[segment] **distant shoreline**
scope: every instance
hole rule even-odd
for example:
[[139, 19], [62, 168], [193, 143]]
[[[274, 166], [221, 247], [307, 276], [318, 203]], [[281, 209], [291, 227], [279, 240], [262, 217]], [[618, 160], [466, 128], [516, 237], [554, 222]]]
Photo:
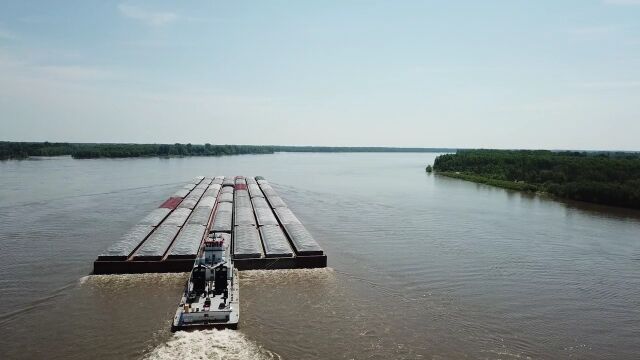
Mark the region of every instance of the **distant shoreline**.
[[438, 156], [434, 161], [433, 170], [439, 175], [490, 185], [507, 189], [551, 195], [555, 197], [607, 205], [640, 209], [640, 154], [621, 152], [561, 152], [541, 151], [481, 150], [461, 150], [456, 153]]
[[71, 156], [75, 159], [118, 158], [159, 157], [210, 156], [238, 155], [247, 154], [272, 154], [278, 152], [315, 152], [338, 153], [362, 153], [366, 152], [373, 153], [393, 152], [402, 153], [431, 153], [456, 152], [454, 148], [411, 148], [389, 147], [340, 147], [306, 146], [252, 145], [218, 145], [206, 144], [202, 145], [186, 144], [150, 144], [110, 143], [23, 142], [6, 142], [0, 142], [0, 160], [18, 159], [18, 160], [36, 156]]

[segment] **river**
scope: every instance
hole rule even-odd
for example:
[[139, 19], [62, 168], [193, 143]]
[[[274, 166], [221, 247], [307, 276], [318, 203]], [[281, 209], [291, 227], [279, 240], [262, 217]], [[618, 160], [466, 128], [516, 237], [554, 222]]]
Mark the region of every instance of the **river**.
[[[76, 160], [66, 157], [0, 162], [0, 346], [0, 359], [172, 358], [251, 359], [346, 359], [556, 358], [611, 359], [638, 358], [640, 351], [640, 211], [561, 201], [424, 173], [424, 169], [437, 155], [425, 153], [364, 153], [358, 154], [280, 153], [221, 157]], [[253, 271], [241, 272], [241, 320], [238, 331], [207, 331], [173, 334], [168, 330], [186, 277], [182, 274], [89, 276], [95, 257], [183, 184], [198, 175], [264, 175], [327, 252], [329, 268], [311, 270]]]

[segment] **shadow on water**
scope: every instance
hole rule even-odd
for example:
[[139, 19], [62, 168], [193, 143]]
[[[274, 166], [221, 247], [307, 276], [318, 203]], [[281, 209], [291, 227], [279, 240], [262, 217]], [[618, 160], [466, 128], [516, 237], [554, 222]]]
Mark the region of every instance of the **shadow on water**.
[[605, 205], [561, 198], [547, 194], [539, 194], [502, 188], [490, 185], [472, 182], [466, 180], [447, 177], [434, 174], [434, 181], [438, 182], [442, 185], [454, 185], [454, 187], [463, 186], [474, 186], [477, 192], [496, 193], [501, 193], [506, 195], [509, 200], [545, 201], [562, 205], [570, 211], [577, 211], [586, 215], [596, 216], [600, 218], [623, 219], [640, 220], [640, 210]]

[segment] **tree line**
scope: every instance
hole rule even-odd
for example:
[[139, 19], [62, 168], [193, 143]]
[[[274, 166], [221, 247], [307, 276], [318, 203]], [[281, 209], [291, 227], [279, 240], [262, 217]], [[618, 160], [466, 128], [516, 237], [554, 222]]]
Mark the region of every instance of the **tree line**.
[[68, 155], [78, 159], [101, 158], [118, 158], [164, 156], [212, 156], [246, 154], [269, 154], [274, 152], [274, 148], [267, 146], [237, 145], [218, 145], [206, 144], [202, 145], [184, 144], [107, 144], [73, 143], [27, 142], [0, 142], [0, 159], [23, 159], [33, 156], [61, 156]]
[[640, 154], [619, 152], [571, 152], [512, 150], [460, 150], [456, 153], [438, 156], [435, 160], [433, 169], [444, 175], [464, 178], [468, 180], [528, 191], [542, 191], [561, 197], [582, 201], [634, 208], [640, 208]]
[[333, 147], [299, 146], [242, 145], [213, 145], [208, 143], [203, 145], [187, 144], [112, 144], [29, 142], [0, 142], [0, 159], [23, 159], [33, 156], [58, 156], [69, 155], [76, 159], [107, 158], [148, 157], [161, 156], [212, 156], [250, 154], [271, 154], [275, 152], [443, 152], [452, 151], [452, 149], [420, 148], [361, 147]]
[[408, 147], [410, 148], [402, 147], [340, 147], [318, 146], [273, 146], [274, 150], [280, 152], [326, 152], [337, 153], [341, 152], [348, 153], [371, 152], [390, 152], [407, 153], [414, 152], [418, 153], [439, 152], [439, 153], [456, 151], [456, 149], [448, 148], [422, 148]]

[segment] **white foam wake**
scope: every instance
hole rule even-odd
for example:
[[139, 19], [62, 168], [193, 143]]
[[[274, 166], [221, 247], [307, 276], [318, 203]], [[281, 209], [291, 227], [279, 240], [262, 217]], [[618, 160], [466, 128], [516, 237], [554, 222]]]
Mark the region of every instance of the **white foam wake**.
[[130, 288], [151, 287], [156, 288], [158, 283], [167, 286], [175, 286], [182, 287], [188, 277], [188, 273], [145, 273], [143, 274], [122, 274], [100, 275], [90, 275], [80, 278], [79, 282], [80, 286], [90, 286], [99, 288], [116, 289], [120, 290]]
[[232, 360], [239, 359], [281, 359], [280, 356], [261, 347], [245, 337], [242, 333], [232, 330], [205, 330], [201, 331], [186, 332], [182, 331], [177, 332], [165, 343], [159, 346], [144, 358], [151, 360], [175, 359], [228, 359]]

